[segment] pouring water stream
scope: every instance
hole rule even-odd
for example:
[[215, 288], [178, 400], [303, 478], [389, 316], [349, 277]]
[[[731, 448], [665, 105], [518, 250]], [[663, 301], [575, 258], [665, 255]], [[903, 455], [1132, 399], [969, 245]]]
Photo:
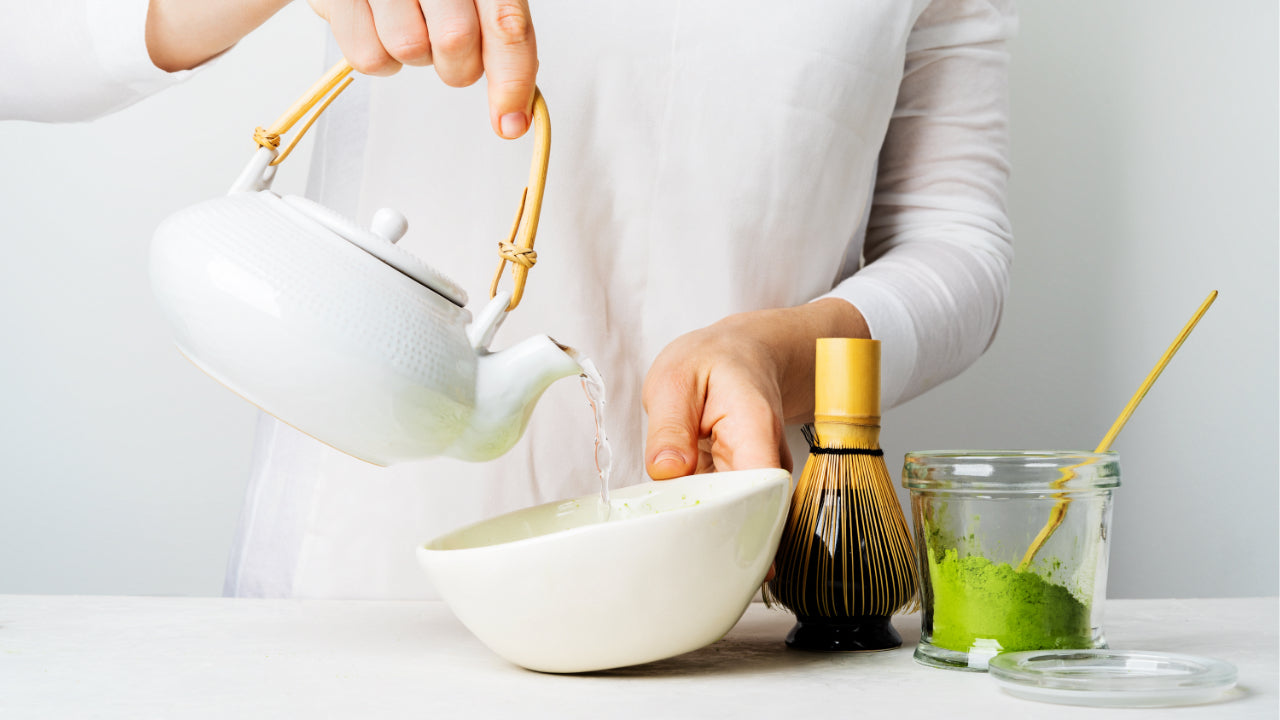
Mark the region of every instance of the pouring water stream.
[[583, 388], [593, 412], [595, 425], [594, 452], [594, 459], [600, 482], [599, 516], [602, 521], [607, 521], [610, 516], [611, 507], [609, 495], [609, 486], [612, 463], [612, 453], [604, 425], [604, 408], [606, 400], [605, 386], [601, 375], [593, 362], [589, 359], [579, 356], [575, 358], [579, 363], [583, 371], [581, 375]]

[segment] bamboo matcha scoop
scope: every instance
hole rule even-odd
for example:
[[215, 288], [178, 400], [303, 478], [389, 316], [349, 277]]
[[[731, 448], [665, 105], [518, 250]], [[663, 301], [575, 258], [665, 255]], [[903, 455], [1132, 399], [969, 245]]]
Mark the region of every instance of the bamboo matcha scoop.
[[[1169, 347], [1130, 400], [1097, 447], [1095, 453], [1107, 452], [1119, 433], [1161, 373], [1219, 294], [1216, 290], [1211, 292]], [[1062, 524], [1070, 500], [1063, 494], [1059, 494], [1047, 522], [1030, 545], [1019, 566], [1018, 571], [1024, 571], [1029, 568], [1036, 554], [1041, 550], [1052, 534]], [[1062, 469], [1060, 477], [1051, 484], [1054, 488], [1061, 488], [1075, 476], [1075, 470], [1091, 461]]]

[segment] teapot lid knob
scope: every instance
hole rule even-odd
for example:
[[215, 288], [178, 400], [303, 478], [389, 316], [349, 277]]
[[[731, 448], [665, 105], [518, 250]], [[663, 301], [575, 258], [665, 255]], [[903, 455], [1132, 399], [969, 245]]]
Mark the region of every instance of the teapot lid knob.
[[363, 229], [347, 218], [306, 198], [290, 195], [282, 198], [284, 204], [300, 212], [393, 268], [443, 297], [459, 307], [465, 307], [468, 295], [453, 280], [394, 243], [400, 239], [407, 230], [407, 220], [397, 211], [386, 208], [377, 211], [369, 230]]
[[393, 243], [398, 242], [408, 230], [408, 222], [404, 215], [391, 208], [382, 208], [377, 210], [372, 219], [371, 230], [377, 235]]

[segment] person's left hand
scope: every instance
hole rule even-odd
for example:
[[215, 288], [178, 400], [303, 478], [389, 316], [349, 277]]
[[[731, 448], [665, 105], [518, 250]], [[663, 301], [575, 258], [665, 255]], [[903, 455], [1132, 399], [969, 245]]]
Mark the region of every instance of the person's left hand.
[[818, 337], [869, 337], [867, 326], [858, 310], [844, 300], [826, 299], [797, 307], [737, 314], [676, 339], [659, 354], [648, 372], [643, 389], [643, 402], [649, 418], [645, 454], [648, 475], [659, 480], [702, 472], [778, 467], [790, 470], [793, 464], [783, 433], [784, 423], [805, 421], [812, 416], [815, 342]]

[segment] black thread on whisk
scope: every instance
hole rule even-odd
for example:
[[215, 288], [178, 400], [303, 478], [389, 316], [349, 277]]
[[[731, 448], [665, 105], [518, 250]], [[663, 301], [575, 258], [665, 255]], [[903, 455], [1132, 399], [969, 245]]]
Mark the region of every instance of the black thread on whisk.
[[817, 442], [816, 434], [812, 425], [807, 424], [802, 427], [802, 432], [809, 446], [810, 454], [854, 455], [883, 456], [883, 450], [878, 448], [873, 449], [857, 448], [827, 448], [820, 446]]

